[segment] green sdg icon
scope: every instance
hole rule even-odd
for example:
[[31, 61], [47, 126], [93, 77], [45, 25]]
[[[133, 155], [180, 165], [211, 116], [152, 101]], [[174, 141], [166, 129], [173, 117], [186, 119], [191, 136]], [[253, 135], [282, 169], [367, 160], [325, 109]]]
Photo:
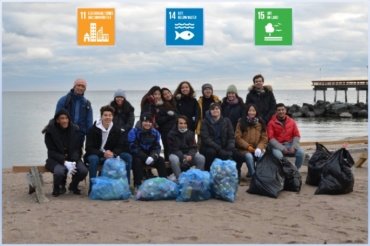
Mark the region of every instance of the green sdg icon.
[[255, 8], [255, 45], [292, 45], [292, 8]]

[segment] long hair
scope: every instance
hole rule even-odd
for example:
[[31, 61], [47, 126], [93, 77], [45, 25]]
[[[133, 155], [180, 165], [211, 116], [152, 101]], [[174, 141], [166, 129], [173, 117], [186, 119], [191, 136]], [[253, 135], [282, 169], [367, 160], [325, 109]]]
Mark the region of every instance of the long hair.
[[184, 81], [180, 83], [176, 89], [174, 93], [175, 97], [179, 94], [181, 94], [182, 96], [181, 89], [181, 88], [183, 84], [187, 84], [189, 87], [190, 88], [189, 97], [194, 97], [195, 93], [195, 91], [191, 85], [190, 82], [186, 81]]
[[259, 113], [255, 104], [250, 103], [248, 104], [247, 104], [241, 118], [240, 119], [240, 127], [241, 131], [244, 131], [250, 124], [247, 120], [248, 112], [251, 107], [254, 107], [255, 111], [256, 109], [256, 114], [255, 118], [257, 118], [259, 123], [261, 124], [263, 132], [264, 131], [266, 130], [266, 126], [263, 120], [259, 115]]
[[161, 91], [161, 88], [158, 86], [154, 86], [152, 87], [151, 87], [147, 93], [142, 97], [141, 104], [141, 108], [142, 110], [144, 106], [146, 103], [148, 98], [153, 95], [155, 91]]
[[[174, 96], [170, 90], [168, 88], [162, 87], [161, 91], [161, 95], [164, 107], [167, 109], [172, 110], [176, 110], [176, 101]], [[172, 97], [172, 99], [168, 101], [163, 97], [163, 92], [165, 91], [169, 91], [171, 93]]]

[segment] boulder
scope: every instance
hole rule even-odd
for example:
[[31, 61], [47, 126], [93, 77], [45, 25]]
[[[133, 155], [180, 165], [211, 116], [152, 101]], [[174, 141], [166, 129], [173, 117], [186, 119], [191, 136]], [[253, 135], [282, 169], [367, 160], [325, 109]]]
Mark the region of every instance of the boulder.
[[339, 117], [344, 118], [352, 118], [352, 114], [348, 112], [343, 112], [339, 114]]

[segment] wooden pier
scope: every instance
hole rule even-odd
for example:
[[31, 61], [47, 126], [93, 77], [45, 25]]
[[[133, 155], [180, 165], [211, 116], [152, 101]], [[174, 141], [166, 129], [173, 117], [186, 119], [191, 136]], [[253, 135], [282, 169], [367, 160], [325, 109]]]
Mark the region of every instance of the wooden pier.
[[355, 88], [357, 92], [357, 103], [359, 103], [359, 92], [362, 90], [366, 91], [366, 104], [368, 100], [368, 80], [315, 80], [317, 81], [312, 81], [313, 90], [315, 91], [314, 98], [314, 102], [316, 102], [316, 92], [319, 90], [323, 91], [324, 100], [326, 103], [326, 90], [329, 88], [333, 88], [335, 92], [335, 97], [334, 102], [338, 101], [337, 100], [337, 92], [340, 91], [344, 91], [345, 93], [345, 101], [347, 104], [347, 92], [348, 88]]

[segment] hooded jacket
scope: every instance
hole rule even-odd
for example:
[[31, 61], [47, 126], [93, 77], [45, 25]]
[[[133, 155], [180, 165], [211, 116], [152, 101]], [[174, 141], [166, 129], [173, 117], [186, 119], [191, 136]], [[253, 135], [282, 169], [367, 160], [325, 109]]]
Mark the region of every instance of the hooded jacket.
[[[61, 109], [55, 114], [54, 118], [49, 121], [49, 123], [43, 131], [45, 135], [45, 142], [47, 149], [47, 158], [45, 167], [50, 171], [53, 171], [56, 165], [64, 165], [64, 161], [73, 161], [78, 162], [81, 158], [81, 151], [79, 141], [79, 127], [71, 122], [69, 113], [65, 109]], [[66, 115], [70, 119], [68, 127], [65, 129], [61, 128], [59, 124], [56, 121], [58, 117], [63, 114]]]
[[150, 130], [145, 130], [138, 126], [130, 130], [130, 131], [128, 135], [128, 139], [130, 151], [133, 155], [142, 155], [142, 153], [145, 153], [145, 155], [155, 156], [159, 156], [161, 148], [160, 143], [160, 133], [154, 128], [148, 129]]
[[272, 116], [275, 112], [276, 108], [276, 101], [273, 92], [272, 87], [268, 85], [263, 86], [263, 91], [261, 92], [256, 89], [254, 85], [249, 88], [249, 92], [246, 97], [246, 105], [249, 104], [255, 104], [257, 108], [257, 111], [261, 117], [265, 122], [266, 126], [267, 125]]
[[221, 108], [222, 106], [222, 116], [225, 117], [229, 118], [232, 124], [234, 130], [236, 127], [236, 125], [238, 121], [243, 115], [245, 111], [245, 106], [243, 102], [242, 98], [237, 95], [236, 96], [238, 100], [238, 103], [234, 104], [232, 104], [227, 101], [227, 97], [224, 97], [222, 101]]
[[188, 119], [188, 128], [193, 131], [195, 131], [199, 117], [199, 106], [197, 100], [193, 97], [185, 96], [181, 94], [178, 94], [175, 96], [177, 104], [177, 109], [179, 113], [180, 114], [185, 115]]

